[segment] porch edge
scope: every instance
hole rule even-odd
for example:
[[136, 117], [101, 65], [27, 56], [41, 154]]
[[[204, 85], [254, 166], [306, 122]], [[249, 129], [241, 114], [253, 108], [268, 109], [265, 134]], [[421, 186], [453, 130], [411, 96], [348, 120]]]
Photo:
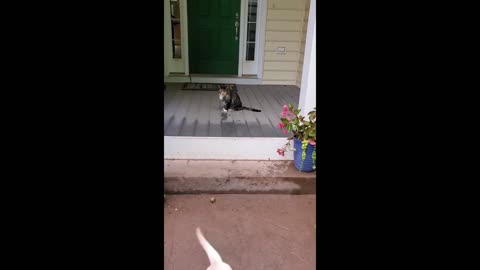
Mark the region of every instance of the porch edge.
[[175, 194], [316, 194], [316, 172], [306, 173], [301, 172], [295, 169], [292, 161], [233, 161], [193, 160], [164, 160], [165, 169], [164, 186], [166, 193]]
[[265, 161], [272, 160], [293, 160], [293, 153], [290, 151], [286, 152], [284, 156], [279, 156], [276, 150], [282, 147], [288, 140], [282, 137], [198, 137], [176, 136], [164, 136], [164, 159], [183, 159], [206, 160], [261, 160]]

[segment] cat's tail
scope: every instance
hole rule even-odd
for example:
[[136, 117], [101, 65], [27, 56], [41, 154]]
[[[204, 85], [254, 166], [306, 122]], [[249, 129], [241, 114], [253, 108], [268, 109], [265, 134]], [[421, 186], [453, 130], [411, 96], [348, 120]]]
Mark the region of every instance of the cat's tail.
[[219, 254], [209, 243], [205, 238], [202, 233], [200, 229], [201, 228], [196, 228], [196, 234], [199, 241], [202, 246], [206, 252], [209, 259], [211, 265], [215, 265], [214, 264], [219, 262], [223, 262]]
[[248, 110], [256, 112], [261, 112], [261, 110], [253, 108], [247, 107], [242, 107], [243, 110]]

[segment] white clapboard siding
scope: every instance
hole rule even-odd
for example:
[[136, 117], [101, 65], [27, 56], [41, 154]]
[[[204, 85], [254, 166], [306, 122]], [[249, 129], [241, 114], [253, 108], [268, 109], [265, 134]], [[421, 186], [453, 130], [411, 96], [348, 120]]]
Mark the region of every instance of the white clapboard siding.
[[[277, 85], [281, 84], [288, 85], [300, 85], [303, 65], [303, 57], [306, 35], [306, 25], [308, 21], [308, 9], [310, 0], [269, 0], [268, 3], [266, 27], [263, 73], [263, 80], [262, 84], [270, 84]], [[285, 52], [278, 51], [278, 47], [285, 47]]]
[[267, 21], [271, 20], [292, 21], [303, 21], [303, 14], [304, 12], [300, 10], [274, 10], [269, 9], [268, 11], [267, 9]]
[[284, 80], [290, 80], [294, 81], [295, 80], [297, 75], [296, 71], [264, 71], [264, 80], [274, 80], [280, 77], [281, 78]]
[[271, 9], [277, 9], [296, 10], [302, 10], [305, 3], [305, 0], [269, 0], [268, 3], [268, 8]]
[[284, 47], [289, 51], [297, 52], [301, 51], [301, 47], [300, 42], [296, 41], [295, 42], [287, 41], [271, 41], [266, 43], [265, 46], [265, 51], [275, 52], [278, 47]]
[[270, 61], [276, 62], [289, 61], [293, 61], [298, 63], [299, 52], [288, 52], [288, 48], [287, 50], [287, 53], [283, 54], [275, 52], [265, 52], [265, 56], [264, 54], [265, 59], [265, 63], [269, 62]]
[[264, 66], [264, 70], [267, 71], [292, 71], [296, 72], [297, 70], [297, 63], [295, 62], [266, 62]]
[[268, 31], [267, 29], [266, 34], [266, 42], [271, 41], [292, 41], [296, 42], [301, 41], [302, 35], [300, 31]]
[[270, 20], [272, 21], [267, 21], [266, 26], [266, 30], [269, 31], [297, 31], [302, 28], [303, 22], [299, 21], [284, 21]]
[[295, 85], [295, 80], [285, 81], [287, 80], [264, 80], [263, 83], [265, 85]]

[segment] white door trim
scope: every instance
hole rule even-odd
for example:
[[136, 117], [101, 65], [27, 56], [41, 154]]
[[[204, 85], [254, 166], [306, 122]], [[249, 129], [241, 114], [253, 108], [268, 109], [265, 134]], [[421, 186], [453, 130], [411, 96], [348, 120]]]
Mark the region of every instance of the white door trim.
[[[264, 47], [267, 6], [267, 0], [257, 0], [256, 38], [255, 47], [255, 54], [253, 63], [247, 64], [245, 60], [246, 54], [247, 45], [246, 41], [247, 31], [248, 5], [248, 0], [242, 0], [242, 7], [241, 26], [242, 28], [240, 32], [241, 36], [240, 44], [239, 61], [239, 76], [244, 75], [255, 75], [260, 79], [263, 75], [263, 69]], [[251, 65], [255, 65], [252, 69]], [[249, 70], [253, 70], [253, 72], [249, 72]]]
[[258, 64], [257, 71], [257, 77], [261, 80], [263, 77], [263, 69], [265, 49], [265, 45], [266, 27], [267, 16], [268, 0], [259, 0], [259, 8], [257, 16], [258, 29], [256, 30], [261, 34], [258, 38], [258, 52], [259, 50], [257, 66]]
[[[180, 17], [182, 41], [182, 61], [183, 69], [174, 63], [172, 62], [180, 60], [173, 59], [171, 42], [170, 1], [168, 0], [164, 0], [164, 76], [166, 80], [170, 76], [170, 72], [179, 72], [189, 76], [189, 71], [188, 26], [188, 13], [187, 0], [178, 0], [180, 5]], [[267, 0], [258, 0], [256, 46], [256, 51], [255, 56], [257, 68], [257, 73], [253, 74], [260, 80], [263, 76], [263, 68], [264, 54], [266, 21], [267, 9]], [[241, 0], [239, 39], [239, 56], [238, 77], [241, 78], [243, 74], [243, 60], [245, 56], [246, 44], [245, 40], [246, 36], [246, 25], [248, 0]], [[216, 74], [212, 74], [212, 77], [216, 77]]]
[[170, 20], [170, 9], [169, 5], [170, 1], [168, 0], [164, 0], [164, 76], [168, 76], [170, 72], [170, 60], [172, 57], [171, 51], [172, 52], [170, 40], [171, 40], [171, 24], [169, 18]]
[[168, 77], [171, 72], [180, 73], [185, 73], [187, 76], [189, 71], [188, 58], [188, 29], [187, 0], [178, 0], [179, 4], [180, 12], [180, 27], [181, 35], [182, 57], [181, 59], [174, 59], [172, 52], [172, 45], [171, 41], [172, 37], [171, 23], [170, 0], [164, 0], [164, 69], [165, 67], [164, 75]]
[[240, 18], [239, 25], [240, 23], [239, 43], [238, 64], [238, 76], [241, 77], [243, 73], [243, 67], [244, 49], [246, 46], [245, 40], [246, 30], [246, 15], [247, 11], [246, 7], [246, 3], [248, 3], [248, 0], [241, 0], [240, 14]]
[[188, 17], [187, 0], [179, 0], [180, 2], [181, 14], [181, 18], [182, 50], [182, 56], [184, 59], [184, 71], [185, 75], [189, 75], [189, 62], [188, 31]]
[[[254, 61], [245, 61], [247, 50], [247, 42], [248, 16], [248, 0], [242, 0], [242, 9], [245, 11], [242, 14], [242, 26], [245, 28], [241, 37], [242, 45], [241, 51], [242, 55], [239, 59], [239, 63], [242, 63], [242, 68], [239, 72], [239, 74], [246, 75], [255, 75], [257, 74], [255, 65], [258, 60], [258, 48], [255, 49]], [[259, 33], [258, 28], [258, 24], [256, 24], [256, 34], [255, 41], [256, 39], [255, 46], [258, 42]], [[257, 14], [260, 8], [257, 0], [257, 2]], [[258, 23], [258, 16], [257, 21]]]

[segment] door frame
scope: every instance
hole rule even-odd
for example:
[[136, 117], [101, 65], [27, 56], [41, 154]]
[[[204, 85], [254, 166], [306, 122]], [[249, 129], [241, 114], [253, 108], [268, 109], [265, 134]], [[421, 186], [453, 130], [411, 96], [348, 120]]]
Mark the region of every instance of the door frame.
[[246, 37], [248, 10], [248, 0], [241, 0], [242, 4], [241, 20], [241, 24], [242, 28], [240, 32], [241, 40], [239, 56], [239, 76], [246, 75], [257, 75], [258, 79], [263, 77], [263, 62], [264, 54], [265, 34], [267, 7], [267, 0], [257, 0], [257, 10], [256, 33], [255, 54], [254, 59], [255, 59], [251, 65], [254, 65], [256, 69], [256, 73], [244, 73], [244, 68], [246, 52]]
[[180, 29], [182, 40], [181, 39], [182, 49], [182, 59], [174, 59], [173, 57], [171, 40], [172, 40], [171, 26], [170, 15], [171, 17], [170, 6], [170, 0], [164, 0], [164, 68], [164, 75], [169, 76], [170, 72], [180, 73], [184, 73], [185, 75], [189, 75], [189, 66], [188, 43], [188, 23], [187, 0], [178, 0], [180, 8]]
[[[164, 0], [164, 72], [165, 70], [164, 76], [167, 77], [171, 75], [169, 72], [184, 73], [186, 77], [190, 75], [189, 65], [188, 44], [188, 23], [187, 0], [178, 0], [180, 5], [180, 19], [182, 43], [182, 60], [173, 59], [171, 38], [170, 7], [170, 0]], [[267, 0], [258, 0], [257, 23], [257, 49], [255, 53], [255, 57], [257, 60], [257, 79], [263, 79], [263, 62], [265, 51], [265, 28], [267, 20]], [[245, 40], [246, 36], [246, 31], [247, 12], [248, 0], [241, 0], [240, 15], [240, 37], [238, 59], [238, 77], [243, 77], [243, 60], [245, 56], [246, 44]], [[220, 75], [212, 74], [215, 77]]]
[[[186, 76], [190, 76], [189, 69], [188, 40], [188, 23], [187, 0], [178, 0], [180, 5], [180, 18], [182, 42], [182, 59], [178, 60], [173, 58], [171, 41], [170, 10], [170, 0], [164, 0], [164, 72], [164, 76], [167, 77], [171, 75], [169, 72], [182, 73]], [[263, 62], [264, 56], [265, 34], [267, 7], [267, 0], [258, 0], [257, 23], [257, 33], [258, 43], [256, 47], [256, 52], [255, 56], [257, 68], [257, 78], [260, 79], [263, 77]], [[245, 40], [246, 36], [246, 24], [247, 12], [246, 8], [248, 4], [248, 0], [241, 0], [240, 19], [240, 31], [239, 54], [238, 77], [243, 77], [243, 61], [246, 48], [246, 44]], [[212, 77], [217, 77], [219, 74], [212, 74]]]

